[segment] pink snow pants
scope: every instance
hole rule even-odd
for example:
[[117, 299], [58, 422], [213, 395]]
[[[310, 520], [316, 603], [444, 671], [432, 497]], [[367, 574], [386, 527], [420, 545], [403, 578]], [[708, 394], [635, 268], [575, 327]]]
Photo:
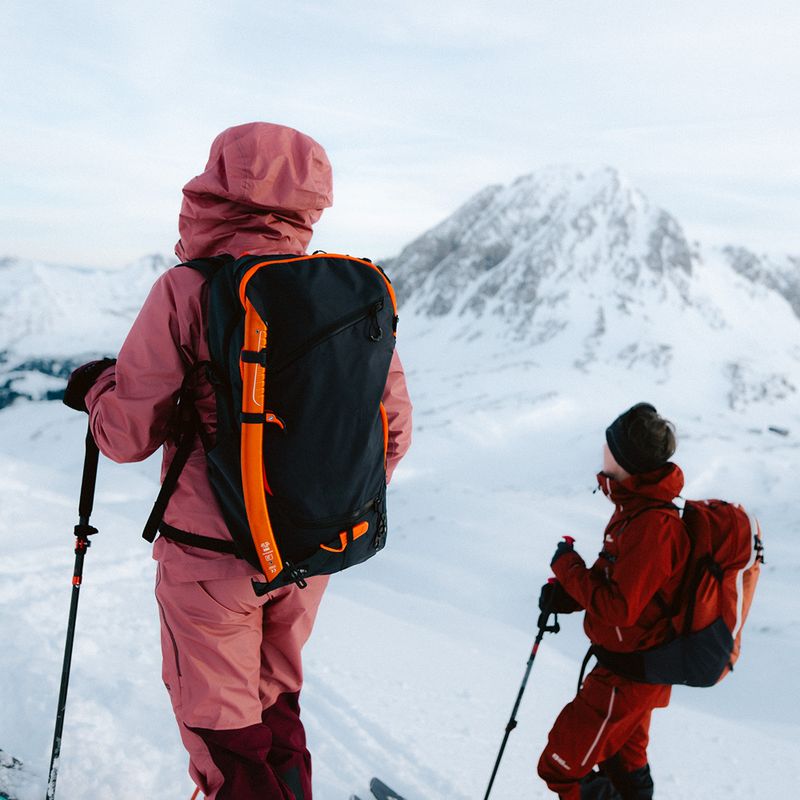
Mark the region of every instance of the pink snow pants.
[[328, 578], [324, 575], [308, 579], [308, 588], [283, 587], [259, 599], [255, 594], [248, 576], [199, 581], [176, 581], [165, 564], [158, 564], [156, 596], [160, 612], [164, 683], [169, 693], [182, 739], [190, 757], [190, 775], [208, 800], [278, 800], [311, 799], [311, 762], [299, 713], [298, 697], [302, 684], [301, 649], [309, 637]]

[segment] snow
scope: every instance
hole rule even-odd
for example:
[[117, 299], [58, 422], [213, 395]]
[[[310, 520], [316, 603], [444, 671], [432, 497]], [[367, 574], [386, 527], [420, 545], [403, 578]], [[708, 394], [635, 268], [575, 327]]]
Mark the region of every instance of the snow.
[[[583, 552], [592, 553], [609, 510], [605, 497], [591, 494], [604, 422], [640, 394], [620, 383], [578, 380], [571, 392], [542, 393], [540, 373], [531, 367], [485, 375], [440, 364], [422, 339], [408, 341], [404, 354], [417, 407], [418, 430], [412, 452], [396, 473], [390, 500], [392, 536], [386, 552], [371, 562], [334, 578], [306, 653], [305, 718], [315, 762], [316, 796], [329, 800], [366, 788], [368, 776], [379, 773], [409, 799], [482, 797], [535, 634], [536, 599], [551, 550], [561, 534], [574, 534]], [[661, 798], [788, 796], [800, 734], [791, 665], [800, 658], [800, 602], [794, 590], [800, 569], [798, 545], [792, 538], [796, 434], [784, 437], [740, 426], [729, 430], [690, 415], [691, 402], [659, 396], [684, 435], [679, 458], [690, 478], [687, 497], [720, 495], [745, 502], [763, 521], [768, 560], [744, 638], [744, 652], [734, 675], [712, 690], [677, 690], [671, 708], [655, 714], [651, 758]], [[167, 696], [161, 684], [157, 616], [152, 594], [153, 564], [138, 533], [156, 490], [158, 465], [153, 461], [124, 467], [102, 460], [93, 523], [100, 528], [86, 559], [58, 788], [58, 797], [188, 797], [191, 789]], [[0, 686], [0, 742], [37, 771], [36, 793], [41, 796], [49, 756], [68, 604], [85, 418], [55, 403], [19, 403], [1, 412], [0, 488], [6, 556], [0, 567], [4, 675], [15, 676]], [[572, 694], [585, 645], [577, 617], [562, 619], [564, 631], [543, 642], [495, 787], [494, 797], [547, 797], [535, 774], [535, 762], [554, 716]], [[797, 431], [800, 420], [773, 413], [771, 417]], [[751, 766], [757, 740], [758, 770]]]
[[[743, 637], [743, 651], [734, 673], [713, 690], [675, 688], [671, 706], [654, 714], [650, 756], [660, 800], [793, 796], [800, 735], [800, 707], [794, 674], [800, 655], [800, 543], [796, 536], [796, 480], [800, 442], [798, 319], [783, 294], [734, 270], [722, 251], [697, 251], [688, 274], [678, 265], [630, 283], [627, 276], [566, 269], [564, 258], [539, 289], [552, 305], [494, 307], [491, 297], [481, 312], [463, 311], [484, 275], [462, 286], [449, 313], [429, 314], [428, 295], [412, 296], [401, 312], [399, 344], [415, 406], [415, 442], [389, 488], [390, 537], [385, 553], [332, 579], [305, 655], [306, 684], [301, 701], [314, 762], [315, 798], [329, 800], [367, 793], [369, 777], [379, 775], [409, 800], [471, 800], [483, 796], [536, 632], [536, 600], [556, 541], [570, 533], [587, 559], [597, 550], [611, 506], [594, 488], [605, 427], [615, 415], [640, 399], [652, 402], [678, 426], [678, 461], [687, 475], [687, 498], [720, 497], [741, 502], [761, 519], [767, 559]], [[123, 466], [101, 459], [93, 523], [100, 529], [86, 558], [57, 792], [57, 798], [189, 798], [193, 788], [160, 671], [158, 620], [152, 589], [155, 566], [139, 533], [158, 489], [158, 459]], [[0, 746], [26, 763], [19, 800], [44, 796], [67, 618], [86, 418], [56, 403], [18, 400], [0, 412], [0, 524], [5, 557], [0, 563], [0, 670]], [[544, 637], [491, 797], [551, 798], [534, 771], [556, 713], [573, 695], [586, 643], [579, 616], [561, 617], [562, 633]], [[39, 319], [54, 358], [101, 352], [129, 326], [136, 302], [116, 321], [109, 312], [118, 298], [95, 290], [87, 316], [103, 308], [103, 340], [86, 330], [60, 343], [51, 319]], [[637, 192], [622, 185], [630, 201], [623, 206], [639, 244], [650, 241], [645, 218], [661, 218]], [[558, 329], [537, 341], [516, 335], [524, 314], [548, 318]], [[10, 350], [29, 358], [44, 340], [32, 329], [31, 340], [18, 336]], [[611, 192], [613, 175], [585, 179], [586, 197]], [[577, 229], [608, 238], [608, 219], [596, 214]], [[492, 186], [470, 210], [473, 218], [508, 190]], [[141, 298], [154, 275], [130, 279], [131, 295]], [[66, 290], [66, 274], [42, 278], [52, 292]], [[570, 175], [556, 169], [545, 176], [555, 191]], [[513, 192], [533, 191], [523, 180]]]

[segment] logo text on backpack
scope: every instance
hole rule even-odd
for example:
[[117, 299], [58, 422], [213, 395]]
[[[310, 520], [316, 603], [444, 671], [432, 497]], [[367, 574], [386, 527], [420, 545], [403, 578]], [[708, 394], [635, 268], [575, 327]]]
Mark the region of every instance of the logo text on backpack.
[[277, 573], [277, 569], [274, 565], [274, 552], [269, 542], [263, 540], [260, 544], [261, 553], [268, 564], [270, 573], [273, 574]]

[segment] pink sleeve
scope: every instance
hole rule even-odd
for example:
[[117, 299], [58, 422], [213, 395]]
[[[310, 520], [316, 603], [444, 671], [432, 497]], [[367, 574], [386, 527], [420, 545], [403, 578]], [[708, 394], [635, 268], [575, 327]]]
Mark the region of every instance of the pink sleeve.
[[412, 405], [408, 392], [403, 368], [396, 350], [393, 355], [387, 380], [382, 399], [387, 414], [389, 426], [389, 436], [387, 456], [387, 482], [390, 480], [395, 468], [410, 447], [412, 431]]
[[196, 359], [202, 323], [201, 296], [204, 281], [200, 273], [187, 269], [170, 269], [155, 282], [120, 351], [116, 365], [103, 372], [86, 397], [92, 431], [99, 448], [104, 455], [117, 462], [130, 462], [144, 460], [163, 444], [187, 367]]

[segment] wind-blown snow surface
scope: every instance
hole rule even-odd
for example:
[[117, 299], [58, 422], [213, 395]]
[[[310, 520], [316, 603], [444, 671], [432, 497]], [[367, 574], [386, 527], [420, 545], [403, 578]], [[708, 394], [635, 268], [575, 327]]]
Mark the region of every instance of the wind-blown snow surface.
[[[560, 242], [553, 239], [554, 273], [539, 280], [535, 310], [512, 303], [465, 307], [487, 277], [478, 269], [447, 307], [428, 308], [424, 275], [415, 289], [402, 253], [393, 265], [406, 294], [398, 338], [416, 411], [415, 442], [390, 487], [391, 536], [386, 551], [371, 562], [333, 578], [307, 652], [303, 712], [315, 761], [316, 798], [330, 800], [365, 793], [369, 776], [379, 774], [410, 800], [482, 798], [535, 634], [536, 600], [555, 542], [570, 533], [587, 559], [597, 552], [611, 506], [594, 488], [605, 426], [621, 409], [646, 398], [676, 422], [680, 443], [676, 459], [687, 473], [686, 497], [718, 496], [743, 502], [762, 519], [768, 557], [734, 674], [710, 690], [676, 689], [671, 707], [654, 715], [650, 755], [660, 800], [793, 796], [800, 728], [795, 666], [800, 658], [800, 567], [795, 486], [800, 458], [800, 418], [796, 397], [800, 324], [785, 293], [737, 267], [721, 251], [665, 260], [660, 274], [641, 266], [663, 217], [638, 200], [629, 264], [640, 280], [611, 276], [601, 263], [547, 288], [570, 265]], [[93, 522], [101, 531], [87, 557], [58, 787], [59, 798], [186, 798], [192, 793], [182, 750], [160, 675], [157, 615], [152, 590], [154, 566], [138, 533], [157, 490], [158, 464], [154, 461], [121, 466], [102, 460]], [[56, 403], [18, 401], [0, 412], [0, 503], [5, 557], [0, 565], [0, 613], [2, 620], [0, 745], [36, 772], [26, 799], [44, 795], [69, 597], [85, 418]], [[562, 618], [562, 634], [547, 637], [539, 653], [493, 793], [497, 799], [550, 797], [535, 774], [535, 763], [557, 711], [572, 697], [586, 643], [578, 616]], [[519, 320], [543, 313], [558, 322], [552, 335], [540, 337], [542, 317], [526, 330]], [[679, 225], [664, 222], [673, 254], [683, 252]], [[525, 257], [522, 242], [512, 236], [511, 248]], [[600, 216], [594, 230], [608, 229], [608, 216]], [[517, 274], [510, 261], [504, 286]], [[96, 344], [99, 353], [120, 341]]]

